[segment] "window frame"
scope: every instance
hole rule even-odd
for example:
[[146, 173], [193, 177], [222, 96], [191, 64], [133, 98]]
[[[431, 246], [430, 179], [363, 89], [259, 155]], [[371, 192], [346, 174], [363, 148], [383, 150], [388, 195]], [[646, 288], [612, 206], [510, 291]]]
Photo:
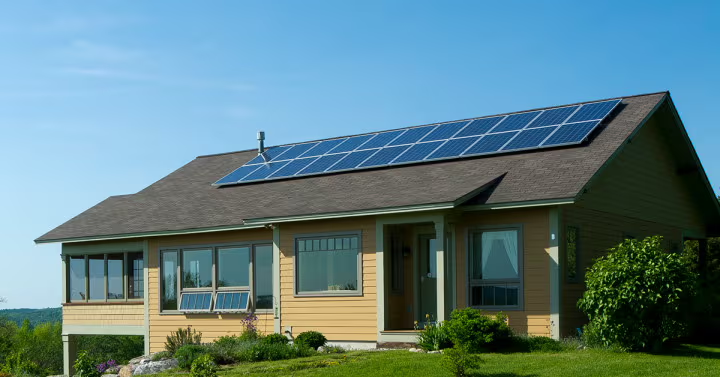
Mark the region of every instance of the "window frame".
[[[523, 224], [509, 224], [507, 225], [492, 225], [467, 227], [465, 236], [466, 242], [466, 288], [467, 286], [466, 299], [467, 307], [490, 311], [524, 311], [524, 256], [525, 252], [524, 245], [524, 228]], [[472, 271], [474, 259], [472, 250], [474, 245], [472, 236], [476, 233], [491, 232], [496, 231], [517, 231], [518, 263], [518, 279], [473, 279]], [[518, 305], [472, 305], [472, 288], [493, 285], [497, 285], [503, 283], [518, 284]]]
[[[133, 251], [120, 251], [100, 253], [74, 253], [62, 254], [66, 272], [66, 286], [63, 299], [64, 304], [88, 304], [119, 303], [144, 303], [144, 290], [143, 292], [143, 298], [129, 298], [129, 286], [127, 262], [129, 254], [139, 254], [144, 256], [143, 250], [135, 250]], [[115, 298], [108, 298], [109, 279], [108, 272], [108, 255], [123, 255], [122, 266], [123, 294], [123, 298], [119, 299]], [[103, 281], [104, 299], [90, 299], [90, 276], [89, 261], [91, 256], [103, 256], [103, 268], [104, 274]], [[71, 258], [77, 258], [81, 256], [84, 260], [85, 277], [84, 278], [85, 292], [86, 298], [81, 300], [72, 299], [71, 285], [70, 280]], [[145, 288], [146, 286], [144, 270], [146, 265], [145, 259], [143, 257], [143, 283]]]
[[[362, 262], [363, 253], [362, 230], [353, 230], [355, 231], [333, 232], [295, 234], [293, 237], [293, 285], [294, 297], [360, 297], [364, 295], [363, 288], [363, 269]], [[343, 237], [341, 236], [357, 237], [358, 241], [357, 262], [357, 285], [356, 290], [339, 290], [313, 291], [303, 292], [299, 291], [299, 285], [298, 240], [332, 238]]]
[[[272, 240], [255, 240], [239, 242], [183, 245], [176, 245], [158, 248], [158, 253], [160, 262], [158, 278], [159, 292], [158, 304], [160, 315], [176, 315], [209, 314], [256, 313], [273, 313], [276, 305], [273, 298], [273, 309], [256, 309], [255, 290], [255, 246], [273, 246]], [[218, 264], [218, 253], [219, 249], [238, 248], [243, 248], [248, 247], [250, 251], [249, 260], [249, 286], [241, 287], [236, 286], [230, 287], [218, 287], [217, 279], [219, 275]], [[212, 260], [211, 287], [191, 288], [184, 288], [182, 282], [185, 250], [206, 250], [211, 249]], [[162, 310], [164, 267], [162, 256], [166, 252], [177, 252], [176, 295], [177, 306], [175, 310]], [[215, 304], [218, 292], [249, 292], [249, 302], [247, 310], [241, 311], [215, 311]], [[202, 312], [194, 311], [180, 311], [180, 306], [183, 293], [201, 293], [208, 292], [212, 294], [211, 310]], [[279, 263], [274, 253], [272, 253], [272, 263]]]
[[[575, 284], [579, 283], [584, 280], [583, 272], [581, 266], [582, 266], [581, 259], [581, 233], [580, 226], [573, 224], [567, 224], [565, 227], [565, 232], [563, 236], [564, 260], [564, 278], [566, 283]], [[567, 237], [570, 228], [574, 228], [576, 232], [575, 237], [575, 277], [571, 279], [568, 275], [569, 271], [568, 258], [568, 237]]]

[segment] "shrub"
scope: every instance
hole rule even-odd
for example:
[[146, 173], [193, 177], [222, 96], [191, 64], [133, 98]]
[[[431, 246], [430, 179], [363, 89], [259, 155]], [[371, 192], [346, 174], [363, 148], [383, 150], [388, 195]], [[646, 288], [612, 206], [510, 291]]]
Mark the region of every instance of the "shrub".
[[468, 376], [469, 369], [473, 369], [478, 367], [481, 361], [477, 355], [470, 354], [465, 347], [454, 347], [443, 350], [443, 364], [455, 377], [463, 377]]
[[687, 318], [695, 290], [697, 275], [692, 270], [690, 260], [680, 254], [664, 252], [662, 245], [662, 236], [653, 236], [641, 241], [637, 240], [627, 240], [610, 250], [609, 254], [598, 259], [585, 276], [587, 289], [578, 305], [588, 316], [590, 322], [584, 331], [587, 337], [606, 346], [615, 345], [631, 350], [652, 349], [656, 350], [667, 340], [679, 337], [685, 334], [688, 327]]
[[489, 348], [497, 348], [508, 344], [512, 336], [512, 332], [506, 321], [507, 317], [501, 313], [491, 317], [484, 314], [479, 310], [471, 308], [457, 309], [452, 312], [451, 317], [444, 325], [447, 329], [450, 339], [457, 347], [462, 348], [471, 353], [476, 353], [481, 352]]
[[524, 336], [517, 336], [513, 337], [513, 349], [517, 351], [528, 352], [560, 352], [576, 348], [573, 344], [560, 341], [548, 337], [540, 336]]
[[326, 337], [322, 333], [315, 331], [307, 331], [298, 335], [295, 340], [295, 344], [306, 346], [316, 350], [320, 347], [325, 345], [327, 341]]
[[86, 351], [80, 351], [75, 361], [74, 365], [76, 376], [81, 377], [99, 377], [103, 374], [96, 368], [96, 363], [92, 360]]
[[217, 377], [217, 366], [209, 354], [204, 354], [196, 359], [192, 364], [190, 373], [191, 377]]
[[270, 361], [312, 356], [316, 351], [304, 345], [273, 344], [263, 343], [257, 343], [243, 355], [243, 361]]
[[159, 361], [164, 359], [168, 359], [172, 357], [172, 356], [169, 352], [165, 351], [160, 351], [162, 352], [158, 352], [152, 355], [151, 360], [154, 361]]
[[190, 344], [188, 344], [179, 348], [176, 352], [174, 356], [178, 361], [178, 366], [183, 369], [188, 370], [190, 369], [194, 361], [201, 356], [209, 353], [210, 352], [207, 346]]
[[188, 327], [187, 329], [180, 328], [176, 331], [166, 337], [165, 349], [172, 355], [175, 355], [176, 351], [184, 345], [193, 344], [197, 345], [201, 344], [202, 333]]
[[442, 323], [438, 323], [437, 325], [430, 324], [425, 327], [418, 337], [418, 346], [423, 349], [429, 351], [445, 349], [454, 346], [451, 340], [446, 326]]
[[289, 339], [284, 335], [282, 334], [274, 333], [268, 335], [261, 340], [262, 343], [273, 344], [285, 344], [289, 343]]
[[327, 345], [323, 347], [323, 353], [330, 354], [334, 354], [345, 353], [348, 351], [342, 347], [338, 346], [331, 346]]
[[239, 338], [244, 341], [251, 340], [258, 340], [261, 336], [257, 329], [258, 317], [252, 313], [245, 316], [241, 321], [244, 328]]

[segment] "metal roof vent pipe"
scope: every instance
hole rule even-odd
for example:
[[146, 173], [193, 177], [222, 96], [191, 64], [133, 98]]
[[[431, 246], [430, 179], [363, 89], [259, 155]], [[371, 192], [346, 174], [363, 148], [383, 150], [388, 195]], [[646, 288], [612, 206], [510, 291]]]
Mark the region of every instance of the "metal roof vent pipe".
[[264, 131], [258, 131], [257, 133], [258, 147], [258, 154], [261, 155], [265, 152], [264, 139], [265, 141], [265, 135]]

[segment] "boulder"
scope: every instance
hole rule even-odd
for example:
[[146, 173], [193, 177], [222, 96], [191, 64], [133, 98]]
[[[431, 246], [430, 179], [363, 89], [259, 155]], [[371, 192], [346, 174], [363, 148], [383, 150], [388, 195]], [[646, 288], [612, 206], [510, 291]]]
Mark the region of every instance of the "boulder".
[[133, 370], [134, 372], [135, 365], [131, 364], [127, 364], [129, 365], [122, 366], [118, 374], [118, 377], [131, 377], [133, 374]]
[[178, 361], [175, 359], [166, 359], [168, 360], [152, 361], [148, 361], [138, 365], [136, 365], [132, 373], [133, 376], [140, 375], [146, 375], [159, 373], [169, 369], [178, 368]]

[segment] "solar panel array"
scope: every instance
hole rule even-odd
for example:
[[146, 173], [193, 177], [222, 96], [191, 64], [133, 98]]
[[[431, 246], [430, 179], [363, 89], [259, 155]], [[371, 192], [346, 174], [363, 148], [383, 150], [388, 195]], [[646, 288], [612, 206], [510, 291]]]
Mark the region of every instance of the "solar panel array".
[[215, 305], [215, 311], [223, 312], [232, 311], [243, 311], [247, 310], [249, 301], [249, 292], [218, 292], [216, 296]]
[[582, 143], [617, 106], [622, 101], [618, 99], [549, 109], [401, 129], [327, 140], [272, 147], [215, 183], [218, 186], [339, 172], [440, 160], [461, 158], [526, 150], [571, 145]]
[[212, 293], [183, 293], [181, 299], [180, 307], [180, 311], [191, 312], [209, 312], [212, 304]]

